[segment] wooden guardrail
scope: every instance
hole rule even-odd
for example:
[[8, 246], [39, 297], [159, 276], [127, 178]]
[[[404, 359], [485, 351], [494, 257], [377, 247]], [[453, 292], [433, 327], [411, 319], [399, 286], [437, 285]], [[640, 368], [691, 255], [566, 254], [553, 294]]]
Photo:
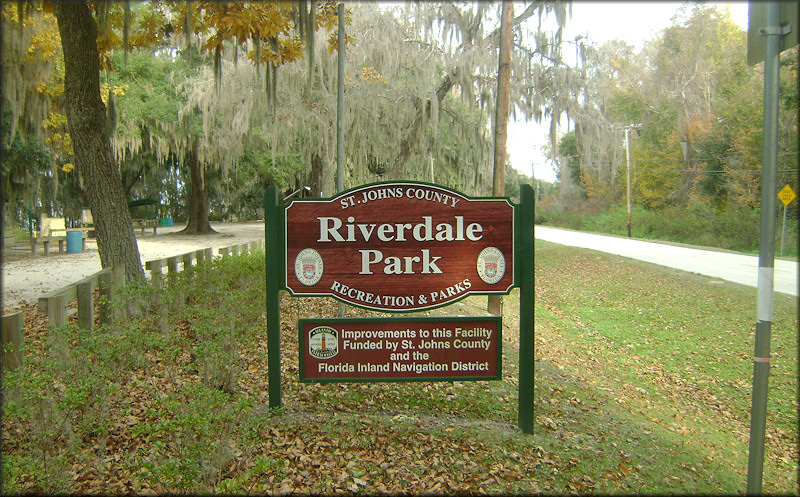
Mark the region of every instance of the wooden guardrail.
[[[91, 329], [94, 322], [94, 290], [99, 288], [100, 304], [98, 317], [101, 324], [112, 323], [116, 317], [108, 304], [114, 297], [115, 292], [125, 284], [125, 275], [122, 266], [103, 269], [74, 283], [50, 293], [38, 299], [38, 311], [48, 315], [48, 324], [53, 327], [59, 327], [66, 324], [68, 315], [67, 306], [77, 299], [77, 323], [83, 329]], [[23, 313], [21, 311], [2, 316], [2, 334], [0, 338], [0, 356], [4, 368], [15, 369], [23, 364], [22, 346], [24, 341]], [[205, 248], [178, 255], [146, 262], [145, 267], [150, 273], [152, 285], [160, 287], [163, 283], [162, 267], [166, 267], [169, 274], [178, 272], [180, 262], [185, 270], [195, 262], [213, 261], [213, 248]], [[218, 249], [220, 257], [250, 253], [263, 250], [263, 240], [248, 242]]]
[[[191, 265], [193, 258], [197, 258], [198, 264], [203, 261], [211, 261], [213, 258], [213, 252], [210, 247], [181, 255], [160, 259], [148, 261], [145, 266], [150, 272], [150, 281], [153, 286], [157, 288], [161, 288], [164, 281], [164, 276], [162, 271], [163, 266], [167, 268], [167, 275], [178, 272], [178, 262], [182, 259], [184, 269]], [[236, 255], [263, 249], [263, 241], [255, 241], [249, 243], [239, 244], [219, 249], [219, 257], [225, 257], [231, 255]], [[166, 319], [167, 311], [159, 293], [155, 298], [155, 303], [157, 310], [158, 318], [157, 322], [159, 327], [163, 332], [167, 332], [167, 323]], [[183, 296], [179, 295], [175, 301], [179, 302], [183, 300]]]
[[[184, 268], [190, 266], [193, 260], [197, 260], [198, 263], [205, 261], [209, 261], [213, 259], [213, 250], [210, 248], [206, 248], [180, 255], [148, 261], [145, 265], [145, 269], [150, 271], [150, 276], [151, 284], [155, 286], [160, 286], [163, 281], [163, 275], [162, 268], [167, 267], [167, 274], [171, 274], [178, 271], [178, 263], [182, 261]], [[263, 241], [258, 240], [250, 242], [234, 245], [218, 249], [219, 256], [223, 257], [255, 252], [263, 249]]]
[[260, 240], [247, 243], [239, 244], [228, 247], [220, 248], [219, 251], [220, 256], [227, 256], [231, 255], [233, 256], [249, 252], [253, 252], [263, 247], [263, 241]]
[[14, 313], [2, 316], [2, 335], [0, 341], [2, 363], [3, 369], [13, 370], [23, 365], [24, 358], [22, 347], [24, 342], [23, 319], [23, 313], [20, 311]]
[[[92, 295], [95, 289], [99, 287], [101, 296], [105, 296], [108, 300], [112, 300], [114, 291], [125, 284], [124, 270], [120, 268], [106, 268], [83, 279], [50, 293], [38, 299], [38, 311], [48, 315], [50, 323], [55, 326], [60, 326], [66, 323], [66, 306], [74, 300], [78, 300], [78, 318], [79, 324], [85, 321], [80, 317], [91, 313], [93, 309], [90, 301], [81, 306], [81, 294], [85, 300]], [[150, 271], [151, 285], [161, 285], [163, 281], [162, 267], [166, 267], [169, 273], [178, 272], [180, 262], [185, 269], [196, 262], [209, 261], [213, 259], [213, 248], [205, 248], [178, 255], [145, 262], [145, 269]], [[248, 242], [218, 249], [221, 257], [259, 250], [263, 248], [263, 241]], [[100, 322], [111, 322], [114, 316], [106, 315], [101, 307]], [[88, 329], [93, 320], [85, 319]], [[58, 301], [57, 296], [63, 296], [63, 301]]]
[[48, 321], [51, 326], [58, 327], [65, 324], [68, 316], [67, 307], [70, 302], [78, 299], [78, 323], [82, 328], [91, 329], [94, 319], [94, 312], [93, 297], [95, 289], [99, 289], [101, 300], [99, 311], [100, 323], [110, 323], [114, 319], [106, 303], [114, 298], [115, 291], [125, 285], [124, 267], [116, 267], [106, 268], [67, 286], [43, 296], [38, 299], [38, 312], [48, 315]]

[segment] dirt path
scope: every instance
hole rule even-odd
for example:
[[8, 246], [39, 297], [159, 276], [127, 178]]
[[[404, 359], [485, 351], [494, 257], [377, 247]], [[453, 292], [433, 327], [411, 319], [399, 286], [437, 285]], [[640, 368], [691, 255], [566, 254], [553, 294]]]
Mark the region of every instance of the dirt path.
[[[87, 250], [79, 254], [58, 253], [51, 248], [50, 255], [44, 257], [42, 248], [38, 246], [36, 256], [31, 256], [29, 243], [21, 242], [3, 251], [2, 280], [3, 312], [7, 313], [20, 308], [23, 301], [33, 303], [41, 296], [68, 285], [100, 270], [101, 266], [95, 240], [91, 239], [87, 241]], [[178, 232], [185, 226], [178, 226], [158, 228], [156, 236], [149, 230], [145, 230], [144, 236], [139, 229], [136, 233], [142, 264], [148, 261], [185, 253], [194, 250], [211, 247], [216, 255], [219, 248], [257, 240], [264, 240], [264, 222], [252, 223], [211, 223], [217, 234], [203, 235], [185, 235]]]

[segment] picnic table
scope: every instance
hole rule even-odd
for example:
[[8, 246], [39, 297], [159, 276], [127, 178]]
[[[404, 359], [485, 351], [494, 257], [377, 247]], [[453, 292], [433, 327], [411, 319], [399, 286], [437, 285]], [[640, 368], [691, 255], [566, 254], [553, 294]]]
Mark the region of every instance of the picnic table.
[[157, 234], [158, 220], [156, 219], [132, 219], [134, 229], [140, 229], [143, 236], [146, 228], [152, 228], [154, 235]]
[[59, 253], [65, 252], [65, 246], [68, 232], [81, 232], [81, 251], [86, 250], [86, 239], [89, 228], [66, 228], [64, 218], [56, 218], [42, 217], [40, 224], [40, 230], [31, 237], [31, 249], [32, 255], [36, 255], [36, 250], [37, 244], [41, 243], [44, 250], [44, 255], [49, 255], [50, 242], [57, 242], [59, 247]]
[[[140, 229], [143, 236], [146, 228], [152, 228], [154, 235], [157, 234], [158, 220], [158, 210], [159, 200], [150, 198], [141, 199], [128, 201], [128, 207], [132, 215], [132, 220], [134, 229]], [[152, 208], [149, 206], [157, 206]]]

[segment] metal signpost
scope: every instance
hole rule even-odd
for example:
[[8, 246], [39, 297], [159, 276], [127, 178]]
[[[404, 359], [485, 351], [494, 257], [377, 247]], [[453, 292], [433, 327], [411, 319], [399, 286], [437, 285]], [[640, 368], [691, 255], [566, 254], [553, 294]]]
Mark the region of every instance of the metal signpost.
[[757, 314], [753, 363], [753, 380], [746, 494], [761, 494], [762, 487], [770, 354], [770, 340], [774, 306], [775, 200], [777, 169], [779, 90], [779, 59], [781, 51], [798, 43], [797, 25], [797, 1], [785, 1], [749, 2], [748, 50], [748, 65], [764, 61], [764, 76], [763, 157], [761, 179], [761, 210], [758, 277], [757, 284]]
[[[513, 287], [520, 287], [520, 334], [519, 425], [524, 433], [533, 433], [533, 192], [529, 185], [522, 185], [520, 205], [514, 205], [504, 198], [470, 198], [458, 192], [434, 184], [414, 182], [386, 182], [353, 188], [327, 200], [298, 199], [285, 206], [279, 205], [275, 187], [266, 190], [265, 217], [269, 391], [269, 407], [281, 407], [279, 291], [284, 289], [297, 296], [328, 296], [362, 308], [392, 312], [413, 312], [445, 306], [472, 294], [507, 294]], [[501, 317], [456, 318], [301, 319], [298, 328], [301, 355], [300, 377], [303, 382], [484, 380], [501, 378]]]

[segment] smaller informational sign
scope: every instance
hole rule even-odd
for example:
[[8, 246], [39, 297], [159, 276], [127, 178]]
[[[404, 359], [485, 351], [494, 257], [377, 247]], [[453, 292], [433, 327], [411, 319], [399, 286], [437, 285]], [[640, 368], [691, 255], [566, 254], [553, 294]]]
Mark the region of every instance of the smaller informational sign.
[[501, 378], [502, 351], [501, 342], [502, 321], [500, 316], [481, 317], [322, 319], [301, 319], [298, 323], [300, 355], [300, 380], [304, 382], [379, 381], [494, 380]]

